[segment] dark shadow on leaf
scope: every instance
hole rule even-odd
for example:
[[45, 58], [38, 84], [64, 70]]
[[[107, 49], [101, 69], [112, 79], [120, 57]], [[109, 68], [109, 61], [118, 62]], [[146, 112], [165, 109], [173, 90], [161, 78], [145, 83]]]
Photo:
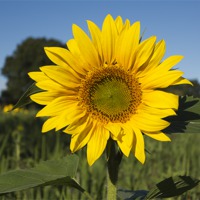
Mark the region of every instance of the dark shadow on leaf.
[[117, 193], [118, 195], [118, 197], [122, 198], [124, 200], [137, 200], [135, 199], [139, 200], [143, 200], [147, 194], [149, 192], [145, 190], [137, 190], [135, 191], [122, 189], [118, 189]]
[[65, 178], [61, 178], [56, 180], [50, 181], [47, 183], [40, 185], [40, 187], [45, 186], [51, 185], [54, 186], [66, 186], [75, 188], [82, 192], [85, 192], [85, 188], [84, 190], [73, 178], [69, 177], [63, 177]]
[[171, 177], [164, 180], [159, 183], [151, 190], [150, 191], [145, 198], [145, 199], [160, 198], [165, 198], [174, 197], [180, 195], [189, 190], [193, 188], [198, 185], [199, 181], [200, 180], [194, 179], [193, 179], [189, 176], [178, 176], [174, 177]]
[[179, 107], [177, 111], [176, 112], [177, 115], [175, 116], [169, 116], [164, 119], [170, 122], [170, 126], [163, 130], [164, 133], [172, 134], [170, 133], [183, 133], [186, 131], [187, 127], [191, 121], [195, 120], [199, 120], [200, 118], [200, 114], [196, 113], [195, 112], [186, 110], [187, 109], [189, 109], [196, 105], [199, 101], [199, 100], [188, 100], [186, 96], [183, 97], [179, 97]]

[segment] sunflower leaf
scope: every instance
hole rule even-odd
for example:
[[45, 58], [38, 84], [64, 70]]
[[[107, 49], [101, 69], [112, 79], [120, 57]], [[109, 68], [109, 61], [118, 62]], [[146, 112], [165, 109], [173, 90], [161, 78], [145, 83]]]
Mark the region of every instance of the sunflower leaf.
[[184, 96], [179, 98], [179, 107], [176, 113], [177, 114], [176, 116], [172, 116], [165, 118], [165, 119], [171, 123], [170, 126], [163, 130], [163, 132], [170, 134], [171, 133], [200, 133], [200, 99], [187, 96]]
[[1, 195], [12, 192], [23, 190], [40, 186], [55, 185], [63, 185], [76, 188], [77, 189], [82, 192], [86, 191], [77, 183], [73, 177], [75, 176], [77, 170], [78, 164], [78, 160], [79, 162], [78, 156], [74, 155], [70, 155], [58, 160], [52, 160], [44, 161], [39, 164], [35, 167], [30, 169], [20, 169], [7, 172], [0, 175], [0, 195]]
[[13, 110], [17, 108], [22, 107], [26, 105], [31, 103], [33, 101], [30, 99], [30, 95], [43, 91], [44, 90], [39, 89], [35, 84], [34, 82], [25, 92], [14, 106], [12, 109]]
[[119, 197], [124, 200], [140, 200], [145, 199], [143, 198], [147, 195], [148, 191], [144, 190], [140, 190], [134, 191], [130, 190], [118, 189], [117, 193], [118, 197]]
[[193, 179], [189, 176], [174, 176], [176, 177], [171, 177], [164, 180], [160, 182], [148, 192], [144, 199], [148, 199], [163, 198], [167, 198], [174, 197], [180, 195], [189, 190], [193, 188], [198, 185], [199, 181], [200, 180], [194, 179]]

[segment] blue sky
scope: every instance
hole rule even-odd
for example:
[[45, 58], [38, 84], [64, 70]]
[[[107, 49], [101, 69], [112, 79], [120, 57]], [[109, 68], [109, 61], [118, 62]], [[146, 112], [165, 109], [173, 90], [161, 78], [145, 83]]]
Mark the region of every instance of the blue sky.
[[[10, 0], [4, 1], [0, 0], [0, 69], [3, 66], [6, 56], [11, 55], [16, 48], [17, 45], [30, 36], [37, 38], [42, 37], [57, 39], [64, 43], [72, 37], [71, 27], [73, 23], [77, 24], [87, 31], [86, 20], [91, 20], [100, 26], [105, 16], [109, 13], [114, 17], [121, 15], [123, 19], [129, 18], [132, 23], [139, 20], [141, 23], [142, 32], [145, 28], [145, 33], [144, 38], [156, 35], [158, 40], [163, 39], [166, 41], [167, 46], [166, 57], [177, 54], [184, 55], [184, 59], [176, 66], [181, 70], [185, 72], [185, 77], [191, 79], [198, 79], [200, 82], [200, 66], [199, 62], [200, 56], [200, 1], [184, 0], [186, 1], [176, 0], [167, 1], [163, 0], [158, 1], [146, 0], [92, 0], [88, 1], [84, 0], [73, 0], [69, 1], [53, 0], [50, 1], [46, 0], [25, 0], [21, 1], [17, 0]], [[6, 79], [0, 74], [0, 91], [5, 87]]]

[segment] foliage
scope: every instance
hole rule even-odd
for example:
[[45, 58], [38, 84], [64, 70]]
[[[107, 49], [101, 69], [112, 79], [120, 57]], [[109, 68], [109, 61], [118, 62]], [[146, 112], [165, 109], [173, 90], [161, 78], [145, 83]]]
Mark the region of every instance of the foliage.
[[40, 38], [37, 39], [29, 37], [20, 44], [17, 46], [14, 52], [11, 56], [7, 56], [4, 65], [2, 69], [2, 74], [8, 79], [7, 82], [7, 86], [6, 90], [3, 91], [1, 96], [1, 100], [3, 104], [11, 104], [9, 103], [15, 104], [17, 101], [27, 89], [31, 84], [31, 81], [28, 76], [27, 73], [31, 71], [38, 71], [38, 67], [45, 65], [53, 64], [52, 63], [47, 57], [44, 52], [44, 47], [47, 46], [57, 46], [61, 47], [64, 46], [62, 43], [54, 39], [50, 39]]
[[176, 116], [171, 116], [164, 119], [168, 120], [171, 123], [170, 126], [165, 129], [164, 132], [167, 133], [171, 134], [172, 133], [199, 133], [200, 127], [200, 103], [199, 98], [194, 98], [190, 96], [191, 97], [182, 96], [184, 97], [179, 97], [179, 107], [177, 111], [176, 112]]
[[186, 84], [180, 85], [170, 86], [170, 87], [166, 89], [166, 90], [174, 93], [180, 96], [191, 96], [198, 97], [199, 99], [200, 95], [200, 84], [197, 79], [193, 79], [189, 81], [194, 85], [187, 85], [189, 84], [185, 85]]
[[[52, 131], [46, 134], [41, 134], [42, 119], [34, 118], [36, 111], [32, 110], [25, 110], [23, 109], [16, 112], [0, 113], [0, 141], [2, 141], [0, 149], [0, 173], [4, 174], [11, 170], [19, 169], [29, 169], [37, 165], [43, 160], [59, 160], [65, 157], [69, 152], [69, 136], [61, 132], [55, 133]], [[163, 143], [155, 141], [148, 137], [145, 137], [146, 146], [149, 152], [145, 165], [141, 165], [132, 155], [128, 158], [124, 157], [120, 167], [118, 184], [122, 191], [126, 188], [136, 191], [143, 189], [146, 191], [155, 189], [155, 184], [171, 176], [175, 177], [179, 175], [188, 175], [199, 178], [199, 146], [200, 134], [171, 134], [172, 142], [168, 143]], [[106, 173], [101, 173], [106, 171], [106, 164], [103, 156], [93, 167], [89, 167], [85, 158], [85, 149], [78, 152], [80, 158], [79, 165], [75, 178], [81, 186], [83, 188], [90, 193], [93, 199], [104, 199], [106, 190]], [[22, 200], [29, 199], [89, 199], [75, 189], [64, 186], [54, 186], [52, 185], [40, 188], [29, 189], [19, 192], [10, 193], [0, 197], [1, 200], [14, 199], [18, 198]], [[199, 186], [182, 195], [182, 198], [189, 199], [196, 199], [200, 194]]]
[[191, 81], [193, 85], [193, 87], [192, 87], [188, 85], [187, 86], [185, 89], [186, 92], [187, 90], [187, 95], [196, 97], [200, 97], [200, 82], [199, 84], [198, 80], [194, 80], [196, 79], [192, 80]]
[[0, 183], [0, 194], [4, 194], [17, 191], [20, 190], [28, 189], [34, 187], [52, 185], [62, 185], [74, 187], [82, 191], [83, 192], [84, 191], [74, 179], [73, 179], [76, 173], [78, 165], [78, 156], [74, 155], [67, 155], [69, 156], [63, 158], [59, 160], [59, 159], [44, 161], [39, 164], [35, 167], [30, 169], [22, 170], [21, 169], [15, 170], [5, 173], [4, 172], [1, 176]]
[[174, 176], [176, 177], [171, 177], [164, 180], [157, 184], [145, 197], [145, 199], [162, 198], [167, 198], [177, 196], [183, 193], [188, 190], [189, 190], [198, 185], [199, 181], [200, 180], [193, 180], [191, 177], [187, 176]]

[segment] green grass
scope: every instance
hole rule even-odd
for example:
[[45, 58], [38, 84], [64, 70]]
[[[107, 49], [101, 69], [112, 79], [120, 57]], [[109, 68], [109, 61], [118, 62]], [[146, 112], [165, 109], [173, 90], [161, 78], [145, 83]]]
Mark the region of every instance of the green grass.
[[[175, 134], [171, 136], [173, 142], [162, 143], [149, 138], [145, 136], [145, 147], [149, 153], [146, 152], [146, 161], [144, 165], [140, 164], [132, 155], [128, 158], [124, 157], [120, 166], [118, 187], [123, 189], [134, 190], [149, 190], [157, 183], [168, 177], [176, 175], [189, 175], [200, 180], [200, 175], [199, 171], [200, 165], [200, 134]], [[31, 167], [42, 160], [52, 159], [64, 156], [69, 153], [69, 143], [70, 139], [68, 135], [61, 133], [50, 132], [46, 134], [41, 134], [41, 128], [43, 120], [35, 118], [35, 111], [28, 111], [30, 112], [6, 113], [0, 112], [0, 173], [13, 169]], [[92, 195], [93, 199], [105, 199], [106, 189], [106, 159], [104, 154], [91, 168], [87, 164], [85, 148], [77, 153], [80, 158], [80, 162], [77, 174], [76, 179], [81, 185], [85, 189]], [[0, 196], [0, 200], [14, 199], [23, 200], [38, 199], [36, 200], [73, 199], [85, 199], [87, 198], [75, 189], [71, 188], [46, 186], [48, 187], [30, 189], [25, 191], [8, 194], [4, 196]], [[198, 186], [176, 199], [192, 199], [197, 200], [200, 196], [200, 187]]]

